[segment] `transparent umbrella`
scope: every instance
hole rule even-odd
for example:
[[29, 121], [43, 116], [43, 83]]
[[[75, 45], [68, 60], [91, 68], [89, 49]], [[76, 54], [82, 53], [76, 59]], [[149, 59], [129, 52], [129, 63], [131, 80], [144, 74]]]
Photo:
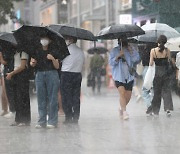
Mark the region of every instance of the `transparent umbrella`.
[[180, 37], [176, 37], [178, 38], [172, 38], [167, 41], [166, 46], [166, 47], [170, 49], [170, 51], [180, 51]]
[[141, 28], [145, 31], [145, 34], [137, 37], [138, 41], [141, 42], [156, 42], [158, 37], [161, 35], [165, 35], [168, 39], [176, 37], [179, 37], [180, 35], [180, 33], [173, 28], [166, 24], [160, 23], [150, 23], [152, 24], [147, 24], [142, 26]]

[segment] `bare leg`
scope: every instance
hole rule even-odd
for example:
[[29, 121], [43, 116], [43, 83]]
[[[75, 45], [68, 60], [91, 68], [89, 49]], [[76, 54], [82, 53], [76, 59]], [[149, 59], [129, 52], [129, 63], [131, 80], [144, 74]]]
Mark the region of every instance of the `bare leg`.
[[126, 107], [129, 102], [131, 98], [132, 92], [133, 91], [125, 91], [126, 103]]
[[60, 89], [58, 92], [58, 97], [59, 107], [59, 111], [60, 115], [64, 115], [64, 113], [62, 105], [62, 101]]
[[127, 103], [125, 93], [126, 91], [124, 87], [123, 86], [119, 86], [121, 87], [118, 87], [118, 91], [120, 95], [120, 103], [121, 109], [122, 111], [126, 111], [126, 107]]
[[8, 99], [6, 93], [4, 79], [2, 76], [1, 80], [2, 88], [1, 101], [2, 99], [1, 103], [2, 101], [2, 107], [3, 113], [1, 114], [2, 116], [8, 113]]

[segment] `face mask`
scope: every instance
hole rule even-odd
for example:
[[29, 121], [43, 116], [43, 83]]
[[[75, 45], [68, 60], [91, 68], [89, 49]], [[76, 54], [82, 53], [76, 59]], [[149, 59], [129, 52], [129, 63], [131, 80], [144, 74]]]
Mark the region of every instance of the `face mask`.
[[47, 46], [49, 44], [49, 40], [45, 39], [41, 39], [40, 43], [41, 43], [42, 46]]

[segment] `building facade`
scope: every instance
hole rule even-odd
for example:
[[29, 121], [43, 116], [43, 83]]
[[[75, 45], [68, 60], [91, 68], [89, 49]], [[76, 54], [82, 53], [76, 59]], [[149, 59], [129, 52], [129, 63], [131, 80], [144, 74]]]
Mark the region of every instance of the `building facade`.
[[141, 26], [147, 23], [152, 23], [156, 22], [161, 23], [165, 23], [172, 27], [176, 27], [180, 26], [180, 20], [177, 20], [177, 19], [180, 15], [180, 11], [179, 13], [180, 7], [180, 1], [178, 0], [139, 0], [135, 0], [137, 1], [133, 1], [132, 13], [133, 15], [133, 23], [138, 25]]

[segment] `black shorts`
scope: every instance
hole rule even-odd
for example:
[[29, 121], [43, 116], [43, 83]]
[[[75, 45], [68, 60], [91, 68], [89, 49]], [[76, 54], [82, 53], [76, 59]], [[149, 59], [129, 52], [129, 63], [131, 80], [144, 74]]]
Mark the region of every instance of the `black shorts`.
[[117, 81], [115, 81], [115, 84], [117, 88], [121, 86], [122, 86], [126, 89], [124, 90], [131, 91], [132, 91], [134, 80], [133, 80], [128, 83], [124, 83]]

